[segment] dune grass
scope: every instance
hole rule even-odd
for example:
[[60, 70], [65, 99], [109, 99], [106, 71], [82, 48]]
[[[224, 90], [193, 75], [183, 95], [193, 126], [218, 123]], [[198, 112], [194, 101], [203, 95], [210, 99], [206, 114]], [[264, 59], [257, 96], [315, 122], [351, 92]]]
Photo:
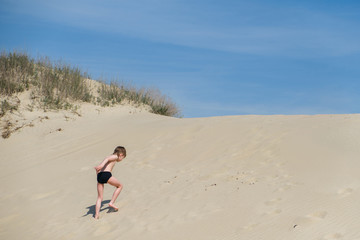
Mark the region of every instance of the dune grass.
[[[38, 99], [37, 103], [45, 109], [65, 109], [72, 105], [71, 102], [76, 101], [90, 102], [92, 100], [90, 92], [85, 81], [87, 74], [82, 72], [79, 68], [60, 63], [56, 64], [52, 63], [48, 58], [43, 58], [36, 60], [30, 57], [26, 53], [20, 52], [2, 52], [0, 56], [0, 94], [8, 96], [31, 89], [32, 93], [33, 99]], [[9, 107], [5, 104], [1, 104], [3, 105]]]
[[125, 84], [121, 84], [116, 81], [114, 81], [109, 84], [111, 85], [102, 84], [99, 90], [100, 100], [101, 98], [102, 105], [118, 104], [119, 103], [128, 102], [137, 105], [148, 105], [153, 113], [168, 116], [179, 116], [180, 114], [178, 109], [176, 105], [166, 96], [161, 94], [158, 90], [154, 89], [137, 88], [133, 86]]
[[[27, 90], [31, 90], [31, 94], [34, 104], [38, 104], [45, 109], [68, 109], [74, 107], [73, 102], [89, 102], [106, 106], [117, 104], [121, 104], [126, 102], [137, 105], [148, 105], [153, 113], [168, 116], [180, 117], [180, 111], [172, 101], [158, 91], [149, 89], [140, 89], [116, 82], [112, 82], [109, 84], [102, 83], [97, 91], [100, 95], [96, 98], [91, 92], [86, 80], [90, 78], [88, 74], [77, 67], [73, 67], [65, 63], [58, 62], [54, 63], [48, 58], [44, 58], [34, 59], [24, 52], [14, 51], [12, 52], [2, 52], [0, 56], [0, 92], [2, 96], [11, 96], [17, 93]], [[1, 100], [1, 108], [0, 117], [5, 115], [6, 111], [13, 110], [18, 107], [11, 104], [5, 100]]]

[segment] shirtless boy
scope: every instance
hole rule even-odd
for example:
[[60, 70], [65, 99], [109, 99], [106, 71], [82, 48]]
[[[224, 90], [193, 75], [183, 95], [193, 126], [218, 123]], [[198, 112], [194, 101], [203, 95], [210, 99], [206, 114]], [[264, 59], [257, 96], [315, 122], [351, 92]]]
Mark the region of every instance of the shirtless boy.
[[95, 219], [98, 219], [102, 201], [103, 199], [104, 183], [108, 183], [116, 188], [114, 192], [111, 200], [109, 204], [110, 207], [117, 211], [118, 209], [114, 204], [123, 187], [121, 183], [114, 177], [112, 176], [111, 172], [116, 162], [122, 161], [126, 156], [126, 149], [121, 146], [117, 146], [114, 151], [113, 154], [107, 157], [97, 166], [95, 168], [97, 175], [97, 186], [98, 196], [96, 204], [95, 213]]

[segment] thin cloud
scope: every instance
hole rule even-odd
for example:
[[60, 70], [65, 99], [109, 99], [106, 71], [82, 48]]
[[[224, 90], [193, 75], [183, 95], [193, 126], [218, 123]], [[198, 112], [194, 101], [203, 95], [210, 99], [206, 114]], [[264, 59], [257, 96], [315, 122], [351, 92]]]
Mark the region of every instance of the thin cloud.
[[[301, 57], [344, 55], [360, 52], [360, 33], [356, 24], [339, 18], [302, 8], [295, 9], [276, 5], [262, 7], [258, 6], [236, 5], [234, 10], [230, 6], [222, 5], [218, 8], [205, 6], [210, 4], [204, 1], [200, 1], [194, 4], [184, 1], [163, 1], [159, 0], [133, 1], [72, 1], [68, 0], [52, 1], [37, 0], [32, 2], [22, 1], [14, 3], [9, 1], [13, 11], [20, 11], [52, 22], [99, 31], [105, 31], [113, 34], [117, 34], [144, 39], [157, 42], [206, 49], [250, 54]], [[261, 16], [255, 19], [251, 16], [255, 14]], [[290, 15], [293, 20], [288, 20]]]

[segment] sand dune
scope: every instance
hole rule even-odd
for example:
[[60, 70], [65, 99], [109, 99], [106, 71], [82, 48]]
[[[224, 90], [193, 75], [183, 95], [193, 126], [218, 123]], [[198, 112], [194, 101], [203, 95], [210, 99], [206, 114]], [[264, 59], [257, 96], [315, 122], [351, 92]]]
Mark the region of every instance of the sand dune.
[[[100, 239], [173, 239], [255, 239], [302, 239], [306, 240], [345, 239], [360, 239], [360, 188], [360, 115], [274, 116], [238, 116], [195, 119], [178, 119], [155, 115], [128, 107], [106, 109], [88, 106], [82, 108], [81, 117], [62, 113], [37, 113], [46, 118], [13, 134], [10, 138], [0, 140], [1, 162], [0, 239]], [[94, 167], [118, 145], [124, 145], [128, 152], [127, 158], [115, 166], [113, 173], [123, 184], [124, 188], [117, 201], [119, 212], [111, 212], [107, 205], [114, 189], [106, 184], [103, 206], [98, 221], [93, 218], [95, 201], [97, 196]]]

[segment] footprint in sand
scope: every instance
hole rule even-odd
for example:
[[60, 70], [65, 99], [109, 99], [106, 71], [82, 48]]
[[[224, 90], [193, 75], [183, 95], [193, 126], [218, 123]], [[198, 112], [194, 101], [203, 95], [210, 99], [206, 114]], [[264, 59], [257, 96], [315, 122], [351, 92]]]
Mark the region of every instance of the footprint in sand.
[[302, 217], [298, 217], [300, 218], [295, 219], [293, 226], [294, 229], [297, 228], [311, 225], [312, 224], [317, 222], [318, 221], [325, 219], [328, 213], [325, 211], [317, 211]]
[[242, 229], [250, 231], [257, 227], [259, 224], [257, 223], [249, 223], [249, 224], [243, 227], [242, 228]]
[[275, 190], [275, 192], [282, 192], [288, 190], [289, 190], [293, 187], [297, 185], [298, 184], [296, 184], [292, 182], [285, 182], [287, 183], [283, 183], [281, 187]]
[[276, 215], [281, 213], [283, 211], [280, 209], [276, 209], [272, 210], [265, 212], [265, 215]]
[[272, 199], [268, 201], [264, 202], [265, 205], [270, 206], [274, 205], [281, 201], [283, 199], [279, 198], [274, 198], [276, 199]]
[[338, 190], [338, 192], [337, 192], [341, 197], [345, 197], [351, 194], [352, 192], [353, 194], [353, 189], [351, 188], [346, 188]]
[[265, 208], [269, 210], [267, 210], [262, 214], [265, 215], [276, 215], [281, 213], [283, 211], [275, 206], [283, 199], [279, 198], [275, 198], [264, 202], [264, 205], [268, 206]]
[[327, 216], [327, 212], [325, 211], [319, 211], [315, 212], [311, 214], [310, 214], [306, 216], [311, 218], [320, 220], [325, 218]]
[[322, 237], [320, 240], [328, 240], [341, 239], [343, 236], [339, 233], [336, 233], [332, 234], [328, 234]]

